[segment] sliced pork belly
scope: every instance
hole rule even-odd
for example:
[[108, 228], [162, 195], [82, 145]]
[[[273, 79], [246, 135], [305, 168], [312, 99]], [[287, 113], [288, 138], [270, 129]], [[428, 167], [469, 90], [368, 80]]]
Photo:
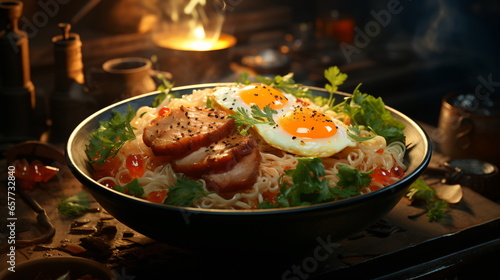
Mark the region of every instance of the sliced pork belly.
[[225, 172], [209, 174], [201, 177], [207, 182], [207, 188], [218, 193], [227, 193], [244, 191], [251, 188], [255, 184], [258, 175], [261, 158], [260, 151], [257, 149], [253, 149], [251, 153], [242, 158], [233, 168]]
[[226, 112], [217, 109], [193, 107], [185, 107], [183, 106], [177, 109], [173, 109], [153, 120], [144, 130], [143, 139], [145, 144], [150, 147], [156, 156], [169, 156], [176, 158], [185, 156], [227, 136], [231, 134], [235, 129], [234, 119], [228, 117]]
[[184, 157], [173, 162], [172, 165], [176, 172], [183, 173], [191, 177], [198, 178], [205, 174], [226, 172], [231, 169], [244, 157], [251, 153], [255, 149], [257, 148], [257, 144], [254, 138], [250, 136], [243, 136], [239, 134], [233, 134], [213, 143], [206, 147], [203, 147], [192, 153]]

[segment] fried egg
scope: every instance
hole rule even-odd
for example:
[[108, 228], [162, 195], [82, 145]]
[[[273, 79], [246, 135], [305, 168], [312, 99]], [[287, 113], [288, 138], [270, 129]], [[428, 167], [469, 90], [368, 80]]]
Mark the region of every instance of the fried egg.
[[238, 108], [243, 108], [249, 112], [250, 112], [252, 106], [257, 105], [261, 110], [268, 105], [273, 109], [277, 111], [279, 114], [296, 106], [296, 99], [293, 95], [284, 93], [272, 87], [262, 84], [252, 84], [250, 85], [238, 85], [226, 87], [218, 87], [212, 94], [219, 105], [232, 112], [236, 112]]
[[329, 157], [339, 152], [349, 146], [354, 146], [357, 144], [347, 136], [347, 126], [342, 122], [313, 108], [301, 107], [297, 107], [278, 115], [275, 120], [276, 124], [275, 126], [261, 124], [255, 125], [256, 129], [263, 139], [270, 145], [293, 154], [304, 156]]
[[349, 146], [355, 146], [355, 142], [347, 136], [347, 125], [331, 116], [321, 112], [318, 108], [307, 106], [307, 102], [302, 102], [290, 94], [284, 93], [267, 85], [257, 84], [217, 88], [212, 94], [218, 104], [226, 109], [234, 112], [240, 107], [250, 112], [251, 106], [256, 105], [262, 109], [268, 105], [278, 112], [272, 115], [275, 125], [265, 124], [255, 124], [255, 131], [270, 145], [281, 150], [300, 156], [330, 157]]

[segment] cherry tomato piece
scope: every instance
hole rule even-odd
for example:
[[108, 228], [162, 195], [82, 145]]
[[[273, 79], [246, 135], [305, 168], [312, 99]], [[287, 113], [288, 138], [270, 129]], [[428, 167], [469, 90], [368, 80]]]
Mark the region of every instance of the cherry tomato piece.
[[157, 203], [163, 203], [163, 202], [165, 199], [167, 194], [167, 190], [160, 190], [156, 191], [150, 192], [146, 198], [146, 200]]
[[102, 181], [101, 184], [109, 188], [113, 188], [115, 186], [115, 182], [112, 180], [109, 179]]
[[166, 107], [164, 107], [160, 109], [158, 114], [161, 116], [167, 115], [170, 114], [170, 108]]
[[130, 154], [126, 159], [126, 167], [129, 171], [131, 179], [142, 177], [145, 171], [145, 169], [144, 160], [142, 155], [132, 154]]

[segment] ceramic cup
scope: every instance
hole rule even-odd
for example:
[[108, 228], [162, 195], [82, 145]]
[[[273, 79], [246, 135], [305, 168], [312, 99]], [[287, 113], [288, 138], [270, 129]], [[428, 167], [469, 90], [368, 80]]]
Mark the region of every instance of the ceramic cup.
[[99, 90], [99, 100], [102, 105], [108, 105], [117, 101], [145, 93], [153, 91], [156, 89], [155, 81], [152, 76], [153, 75], [152, 64], [150, 60], [139, 57], [126, 57], [109, 60], [103, 63], [102, 68], [91, 72], [93, 86]]
[[476, 96], [473, 94], [457, 93], [448, 95], [443, 98], [438, 125], [438, 137], [436, 137], [436, 142], [441, 153], [453, 159], [470, 158], [479, 159], [493, 163], [497, 165], [500, 163], [500, 154], [498, 146], [500, 142], [500, 115], [498, 99], [498, 95], [482, 96]]

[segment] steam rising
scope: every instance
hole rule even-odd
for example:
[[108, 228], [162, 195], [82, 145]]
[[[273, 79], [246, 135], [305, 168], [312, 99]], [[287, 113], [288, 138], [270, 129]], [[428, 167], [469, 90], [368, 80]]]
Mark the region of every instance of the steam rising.
[[430, 16], [427, 22], [423, 23], [422, 26], [423, 34], [416, 36], [413, 42], [414, 50], [419, 54], [424, 57], [428, 56], [430, 53], [441, 52], [447, 47], [446, 42], [447, 38], [447, 34], [455, 28], [453, 25], [453, 19], [450, 15], [458, 13], [449, 5], [446, 4], [446, 0], [437, 0], [434, 2], [437, 7], [433, 8], [436, 10], [435, 14]]
[[162, 20], [154, 36], [155, 42], [164, 47], [170, 47], [186, 49], [203, 50], [208, 50], [212, 48], [219, 38], [224, 20], [224, 15], [216, 0], [203, 0], [173, 1], [161, 0], [159, 3], [159, 8], [162, 15]]

